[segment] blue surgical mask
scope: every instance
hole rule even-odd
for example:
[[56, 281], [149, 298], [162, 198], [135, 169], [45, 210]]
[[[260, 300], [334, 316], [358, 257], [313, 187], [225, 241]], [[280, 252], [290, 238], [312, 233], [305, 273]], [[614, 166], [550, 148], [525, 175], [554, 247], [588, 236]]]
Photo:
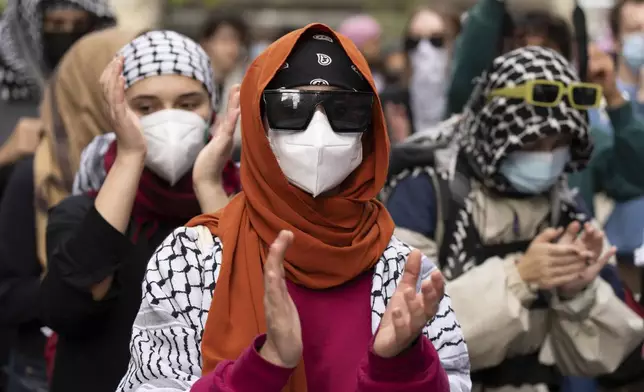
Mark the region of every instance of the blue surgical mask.
[[624, 38], [622, 50], [622, 55], [626, 63], [633, 72], [638, 72], [644, 65], [644, 33], [632, 33], [625, 36]]
[[570, 160], [570, 152], [568, 147], [562, 147], [554, 150], [545, 152], [537, 151], [517, 151], [510, 154], [502, 163], [500, 168], [500, 172], [510, 183], [516, 191], [527, 194], [540, 194], [550, 189], [557, 181], [562, 174], [566, 165]]

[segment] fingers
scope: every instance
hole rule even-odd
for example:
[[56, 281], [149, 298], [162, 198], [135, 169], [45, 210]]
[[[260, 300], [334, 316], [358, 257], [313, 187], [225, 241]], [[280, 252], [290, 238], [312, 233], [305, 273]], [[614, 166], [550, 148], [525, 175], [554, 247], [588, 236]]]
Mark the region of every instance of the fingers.
[[591, 224], [587, 224], [587, 233], [586, 238], [587, 247], [591, 248], [596, 247], [603, 247], [604, 237], [604, 232], [601, 230], [595, 227]]
[[613, 246], [598, 259], [596, 263], [595, 263], [588, 268], [595, 274], [593, 275], [597, 275], [601, 270], [609, 261], [616, 253], [617, 248]]
[[283, 262], [285, 253], [287, 249], [293, 241], [293, 234], [289, 231], [281, 231], [276, 239], [270, 247], [268, 256], [264, 268], [265, 290], [265, 300], [272, 304], [276, 301], [281, 301], [288, 295], [284, 279], [284, 273]]
[[278, 234], [277, 238], [270, 247], [267, 259], [265, 266], [265, 271], [274, 271], [283, 276], [283, 262], [286, 251], [291, 244], [293, 240], [293, 233], [289, 231], [283, 230]]
[[578, 221], [574, 221], [570, 223], [557, 243], [562, 244], [572, 244], [577, 238], [581, 229], [581, 225]]
[[547, 252], [548, 256], [555, 258], [559, 258], [565, 256], [573, 256], [582, 257], [586, 251], [582, 249], [576, 245], [567, 244], [563, 245], [564, 244], [553, 244], [547, 247]]
[[560, 237], [563, 232], [563, 228], [547, 228], [534, 238], [533, 243], [550, 243], [556, 240]]
[[425, 318], [423, 325], [430, 319], [433, 318], [438, 310], [439, 304], [444, 294], [444, 280], [442, 275], [439, 271], [435, 271], [431, 274], [430, 278], [424, 281], [422, 287], [423, 307]]
[[597, 277], [602, 269], [606, 266], [612, 256], [613, 257], [616, 253], [616, 247], [611, 247], [608, 251], [603, 254], [597, 261], [586, 268], [580, 275], [581, 278], [584, 282], [589, 283]]
[[581, 261], [577, 261], [564, 265], [555, 266], [549, 271], [549, 275], [553, 277], [558, 277], [574, 275], [579, 276], [585, 271], [588, 266], [585, 262]]
[[233, 109], [239, 108], [240, 106], [240, 91], [241, 87], [240, 84], [235, 84], [231, 89], [229, 94], [228, 101], [228, 110]]
[[415, 292], [420, 274], [421, 268], [421, 261], [422, 255], [419, 250], [414, 250], [409, 254], [404, 270], [403, 275], [399, 284], [403, 289], [403, 291], [407, 287], [411, 287]]
[[225, 117], [220, 123], [216, 124], [215, 128], [214, 136], [224, 137], [228, 139], [233, 137], [240, 112], [240, 85], [234, 85], [229, 94], [227, 110]]
[[410, 316], [406, 308], [401, 306], [393, 310], [392, 315], [392, 320], [397, 341], [402, 341], [409, 335], [410, 327], [409, 329], [410, 321]]
[[543, 287], [545, 289], [550, 289], [568, 284], [580, 279], [581, 274], [577, 273], [570, 274], [554, 277], [548, 280]]
[[116, 56], [109, 64], [101, 76], [101, 84], [103, 87], [104, 98], [109, 110], [109, 114], [113, 117], [116, 115], [123, 115], [123, 106], [124, 98], [125, 80], [122, 75], [123, 63], [124, 60], [122, 56]]
[[404, 296], [405, 302], [407, 306], [407, 310], [410, 315], [410, 317], [414, 317], [424, 312], [423, 307], [423, 303], [417, 295], [414, 289], [407, 287], [404, 292]]
[[435, 289], [440, 300], [443, 297], [445, 289], [445, 281], [443, 276], [441, 272], [437, 270], [436, 270], [431, 273], [430, 277], [432, 281], [434, 289]]

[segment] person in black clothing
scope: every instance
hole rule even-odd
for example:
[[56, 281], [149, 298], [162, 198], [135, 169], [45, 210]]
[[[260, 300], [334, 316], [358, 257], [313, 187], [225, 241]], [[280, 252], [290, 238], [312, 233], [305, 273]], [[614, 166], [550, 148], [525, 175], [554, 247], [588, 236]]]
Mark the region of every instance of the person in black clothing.
[[41, 267], [37, 260], [34, 227], [34, 217], [33, 198], [28, 197], [34, 193], [33, 170], [33, 158], [26, 158], [17, 162], [7, 185], [8, 190], [0, 205], [0, 299], [0, 324], [6, 328], [2, 337], [11, 338], [11, 358], [7, 368], [8, 382], [8, 391], [38, 391], [46, 387], [45, 369], [43, 358], [43, 351], [46, 337], [40, 332], [41, 324], [38, 320], [39, 312], [39, 302], [38, 287], [40, 283]]
[[101, 80], [113, 133], [98, 136], [84, 151], [74, 187], [74, 194], [51, 210], [47, 231], [48, 270], [40, 289], [43, 321], [59, 335], [51, 391], [113, 392], [126, 370], [129, 358], [128, 345], [132, 324], [140, 304], [142, 279], [149, 258], [155, 249], [171, 231], [202, 211], [215, 211], [227, 203], [228, 195], [238, 190], [237, 168], [229, 161], [234, 129], [239, 111], [238, 87], [233, 90], [226, 116], [207, 144], [209, 125], [212, 121], [215, 100], [212, 72], [207, 54], [193, 40], [171, 31], [152, 31], [141, 35], [125, 46], [104, 72]]
[[[45, 131], [37, 153], [16, 163], [15, 170], [2, 170], [2, 176], [6, 176], [5, 196], [0, 203], [0, 303], [0, 326], [6, 330], [17, 330], [17, 336], [10, 332], [0, 332], [0, 339], [8, 339], [6, 346], [11, 349], [11, 362], [6, 371], [9, 375], [10, 391], [33, 390], [33, 383], [46, 387], [45, 362], [43, 356], [45, 337], [42, 333], [38, 302], [41, 278], [46, 266], [45, 234], [48, 206], [54, 206], [70, 193], [82, 149], [97, 135], [109, 128], [109, 123], [102, 109], [102, 92], [98, 80], [102, 72], [120, 48], [134, 38], [134, 33], [117, 29], [105, 29], [82, 38], [66, 54], [50, 84], [51, 94], [46, 94], [41, 106]], [[69, 189], [65, 184], [62, 173], [70, 172]], [[55, 102], [49, 98], [55, 95]]]
[[[35, 151], [44, 128], [41, 120], [38, 116], [38, 107], [48, 80], [64, 55], [78, 39], [89, 33], [115, 24], [116, 19], [107, 0], [39, 0], [29, 1], [9, 0], [0, 19], [0, 119], [0, 168], [3, 172], [0, 181], [7, 177], [4, 173], [10, 172], [16, 162], [30, 155]], [[3, 193], [4, 183], [0, 183], [0, 198]]]

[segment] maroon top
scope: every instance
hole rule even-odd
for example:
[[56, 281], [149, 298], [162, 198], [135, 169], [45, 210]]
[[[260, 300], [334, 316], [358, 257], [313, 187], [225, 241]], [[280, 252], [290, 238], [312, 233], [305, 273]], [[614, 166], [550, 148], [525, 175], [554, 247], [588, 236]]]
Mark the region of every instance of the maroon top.
[[[387, 359], [379, 357], [372, 352], [372, 345], [370, 292], [372, 284], [372, 273], [367, 273], [353, 281], [339, 287], [326, 290], [312, 290], [287, 282], [288, 290], [298, 309], [303, 335], [303, 355], [309, 392], [449, 392], [450, 388], [447, 375], [441, 366], [438, 355], [432, 343], [424, 335], [410, 348], [395, 358]], [[203, 377], [192, 387], [191, 392], [280, 392], [286, 384], [293, 370], [271, 365], [258, 354], [266, 338], [265, 334], [260, 336], [234, 361], [221, 362], [214, 371]]]

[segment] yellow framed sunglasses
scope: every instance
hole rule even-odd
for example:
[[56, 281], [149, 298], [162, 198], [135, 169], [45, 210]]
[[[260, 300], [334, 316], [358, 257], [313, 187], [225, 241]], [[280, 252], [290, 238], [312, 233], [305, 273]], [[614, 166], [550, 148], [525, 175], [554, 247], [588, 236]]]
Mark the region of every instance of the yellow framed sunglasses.
[[500, 97], [524, 99], [526, 103], [536, 106], [545, 107], [552, 107], [557, 106], [567, 96], [569, 105], [575, 109], [584, 110], [600, 107], [603, 95], [602, 87], [598, 84], [588, 83], [574, 82], [567, 85], [559, 81], [537, 80], [532, 80], [523, 84], [515, 86], [501, 88], [493, 90], [488, 94], [488, 98]]

